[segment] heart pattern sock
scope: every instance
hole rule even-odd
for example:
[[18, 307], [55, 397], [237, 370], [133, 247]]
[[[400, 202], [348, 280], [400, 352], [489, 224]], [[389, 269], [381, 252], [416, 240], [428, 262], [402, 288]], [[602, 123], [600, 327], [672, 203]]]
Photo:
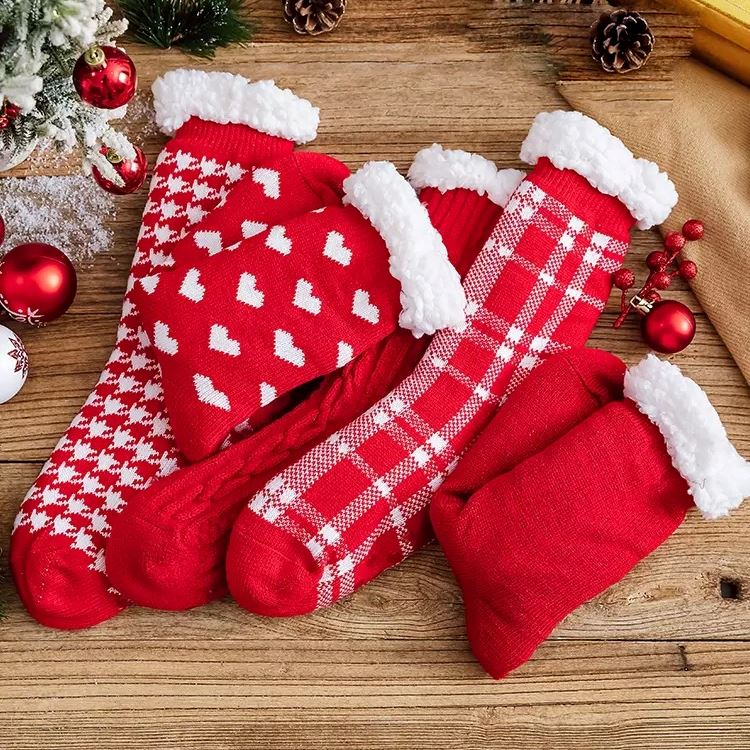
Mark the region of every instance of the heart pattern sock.
[[[295, 142], [305, 142], [315, 136], [318, 114], [310, 104], [266, 81], [252, 84], [239, 76], [175, 70], [153, 84], [158, 125], [173, 136], [156, 163], [137, 243], [115, 347], [93, 392], [62, 438], [25, 499], [16, 518], [11, 543], [11, 567], [21, 598], [32, 616], [45, 625], [61, 628], [88, 627], [113, 616], [125, 605], [123, 599], [110, 585], [104, 572], [104, 546], [112, 518], [123, 509], [125, 492], [145, 487], [154, 477], [170, 473], [181, 464], [164, 410], [158, 367], [140, 331], [134, 296], [137, 281], [153, 275], [155, 269], [175, 265], [181, 252], [191, 253], [190, 226], [198, 227], [241, 181], [257, 185], [257, 170], [291, 157]], [[264, 186], [258, 184], [259, 217], [265, 207], [285, 203], [267, 196]], [[241, 236], [241, 226], [230, 230]]]
[[[225, 593], [224, 558], [229, 531], [247, 496], [260, 488], [272, 475], [306, 452], [310, 447], [356, 417], [396, 386], [416, 366], [428, 343], [426, 338], [417, 339], [401, 328], [328, 377], [298, 407], [237, 445], [154, 484], [146, 491], [133, 493], [123, 513], [115, 520], [107, 549], [107, 568], [116, 587], [137, 604], [168, 609], [183, 609], [203, 604]], [[501, 208], [524, 175], [516, 170], [500, 170], [480, 156], [434, 147], [418, 153], [409, 176], [448, 250], [449, 259], [463, 277], [498, 218]]]
[[468, 323], [464, 331], [439, 331], [415, 370], [391, 394], [265, 484], [243, 510], [233, 528], [226, 561], [228, 587], [240, 605], [259, 614], [283, 616], [300, 614], [328, 606], [411, 554], [431, 537], [427, 508], [432, 495], [453, 469], [468, 444], [482, 429], [505, 398], [546, 356], [584, 343], [608, 297], [613, 273], [620, 265], [628, 247], [629, 232], [635, 222], [644, 227], [664, 220], [677, 199], [673, 186], [654, 164], [635, 159], [622, 143], [594, 121], [578, 113], [557, 112], [538, 115], [522, 147], [522, 158], [536, 167], [516, 190], [467, 276]]
[[[615, 583], [670, 536], [694, 503], [709, 519], [725, 515], [750, 494], [750, 467], [731, 446], [719, 418], [702, 390], [671, 364], [650, 356], [624, 374], [620, 365], [618, 395], [514, 467], [494, 458], [493, 447], [502, 455], [508, 440], [505, 407], [520, 414], [546, 400], [550, 384], [548, 374], [541, 366], [499, 412], [434, 499], [431, 511], [435, 531], [463, 591], [469, 642], [481, 665], [497, 679], [526, 662], [561, 620], [580, 605]], [[577, 364], [584, 377], [590, 377], [585, 359]], [[570, 394], [566, 387], [560, 394], [563, 399]]]

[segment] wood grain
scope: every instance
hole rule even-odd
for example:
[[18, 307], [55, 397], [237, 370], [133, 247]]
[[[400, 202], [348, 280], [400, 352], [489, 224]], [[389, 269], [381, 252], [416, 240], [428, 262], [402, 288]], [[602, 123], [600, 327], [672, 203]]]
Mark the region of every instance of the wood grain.
[[[484, 677], [465, 642], [460, 595], [439, 549], [433, 545], [329, 611], [283, 622], [252, 617], [227, 600], [189, 613], [161, 613], [134, 609], [90, 631], [63, 633], [40, 628], [24, 612], [7, 577], [0, 590], [8, 615], [0, 624], [0, 749], [113, 748], [223, 749], [388, 748], [393, 750], [503, 748], [512, 750], [622, 748], [747, 748], [750, 744], [750, 544], [746, 533], [748, 508], [724, 523], [706, 523], [692, 515], [671, 539], [616, 586], [568, 617], [527, 665], [499, 684]], [[670, 66], [688, 52], [693, 20], [661, 8], [648, 13], [658, 41], [653, 58], [638, 75], [613, 78], [599, 71], [588, 55], [588, 27], [599, 10], [572, 6], [515, 4], [478, 0], [351, 1], [338, 31], [315, 40], [295, 38], [281, 20], [278, 1], [248, 2], [262, 29], [252, 45], [222, 52], [203, 68], [235, 70], [253, 78], [272, 77], [322, 106], [321, 134], [312, 148], [338, 156], [354, 167], [371, 158], [389, 158], [405, 169], [416, 150], [434, 141], [480, 152], [506, 166], [520, 166], [517, 149], [536, 112], [565, 106], [554, 85], [593, 87], [612, 107], [629, 107], [646, 121], [670, 102]], [[23, 394], [0, 410], [0, 540], [7, 540], [21, 498], [97, 378], [113, 341], [144, 193], [119, 200], [116, 217], [108, 217], [117, 238], [113, 253], [97, 258], [82, 276], [74, 309], [49, 329], [22, 331], [31, 355], [32, 374]], [[697, 341], [675, 360], [707, 389], [739, 450], [750, 456], [750, 401], [747, 386], [691, 293], [683, 286], [669, 293], [699, 312]], [[590, 342], [633, 362], [645, 352], [634, 321], [618, 332], [611, 330], [617, 304], [614, 295]], [[194, 63], [179, 52], [160, 52], [131, 44], [144, 90], [164, 70]], [[656, 233], [637, 233], [629, 265], [642, 274], [642, 258], [660, 244]], [[150, 134], [144, 144], [152, 163], [163, 141]], [[722, 598], [721, 580], [736, 582], [738, 598]], [[127, 125], [137, 138], [146, 123], [132, 120]], [[70, 160], [45, 171], [74, 169]], [[35, 171], [25, 164], [15, 174]]]

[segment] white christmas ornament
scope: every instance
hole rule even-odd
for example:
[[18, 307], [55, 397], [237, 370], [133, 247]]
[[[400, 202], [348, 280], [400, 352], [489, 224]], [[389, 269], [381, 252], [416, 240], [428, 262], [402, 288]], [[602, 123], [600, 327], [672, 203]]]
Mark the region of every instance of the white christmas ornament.
[[0, 404], [7, 402], [17, 394], [24, 384], [28, 373], [28, 356], [24, 345], [13, 331], [4, 326], [0, 326]]

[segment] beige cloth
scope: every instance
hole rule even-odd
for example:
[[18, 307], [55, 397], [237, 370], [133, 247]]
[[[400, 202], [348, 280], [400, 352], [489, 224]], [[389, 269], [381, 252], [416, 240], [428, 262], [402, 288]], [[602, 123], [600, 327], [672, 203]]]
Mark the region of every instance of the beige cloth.
[[699, 265], [699, 274], [692, 284], [693, 290], [745, 377], [750, 384], [750, 89], [694, 59], [680, 61], [674, 72], [674, 97], [672, 102], [636, 113], [625, 103], [613, 103], [587, 86], [560, 84], [559, 90], [573, 108], [591, 116], [623, 140], [634, 153], [654, 161], [670, 175], [680, 196], [679, 203], [661, 230], [666, 232], [678, 229], [687, 218], [699, 218], [705, 223], [706, 233], [701, 241], [688, 244], [686, 255]]

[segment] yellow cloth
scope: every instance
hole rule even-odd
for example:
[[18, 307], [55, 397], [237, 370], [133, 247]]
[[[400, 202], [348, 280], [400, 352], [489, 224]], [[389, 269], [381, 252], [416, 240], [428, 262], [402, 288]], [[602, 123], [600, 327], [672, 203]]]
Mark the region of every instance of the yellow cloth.
[[601, 89], [579, 84], [559, 84], [559, 90], [572, 107], [592, 116], [624, 141], [635, 153], [658, 163], [674, 181], [680, 197], [679, 203], [661, 231], [678, 230], [687, 218], [699, 218], [705, 223], [706, 232], [701, 242], [688, 243], [686, 255], [699, 265], [699, 275], [690, 285], [749, 383], [750, 379], [750, 196], [750, 89], [694, 59], [686, 59], [677, 64], [674, 71], [674, 99], [658, 112], [651, 110], [640, 112], [628, 103], [614, 104], [602, 95]]

